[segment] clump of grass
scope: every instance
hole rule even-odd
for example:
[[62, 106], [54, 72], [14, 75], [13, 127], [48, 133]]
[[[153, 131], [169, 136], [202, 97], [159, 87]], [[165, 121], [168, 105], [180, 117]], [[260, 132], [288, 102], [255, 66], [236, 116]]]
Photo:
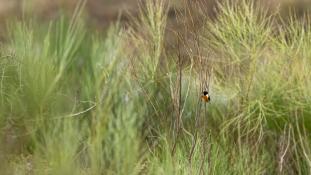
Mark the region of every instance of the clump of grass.
[[[220, 15], [215, 22], [208, 23], [209, 32], [207, 37], [208, 44], [218, 59], [221, 59], [221, 64], [213, 58], [211, 59], [217, 72], [219, 86], [225, 88], [230, 87], [238, 92], [234, 98], [234, 103], [227, 114], [228, 118], [224, 125], [223, 132], [225, 132], [241, 149], [245, 143], [250, 146], [250, 150], [258, 150], [256, 152], [263, 148], [272, 154], [276, 151], [271, 145], [276, 145], [269, 138], [279, 137], [281, 133], [286, 131], [291, 128], [289, 132], [294, 132], [295, 136], [291, 138], [293, 143], [285, 145], [289, 147], [301, 143], [300, 139], [305, 135], [306, 126], [303, 118], [309, 118], [309, 102], [303, 99], [307, 96], [309, 89], [308, 85], [309, 79], [304, 68], [310, 64], [303, 61], [308, 53], [304, 48], [309, 45], [305, 39], [309, 34], [305, 29], [308, 24], [307, 20], [302, 24], [297, 23], [298, 20], [291, 19], [286, 26], [281, 23], [279, 30], [273, 27], [277, 22], [278, 16], [268, 16], [263, 10], [257, 10], [252, 2], [242, 1], [242, 4], [220, 6]], [[309, 159], [306, 149], [309, 143], [302, 143], [304, 149], [296, 148], [292, 147], [291, 151], [284, 152], [282, 159], [288, 155], [287, 159], [291, 159], [292, 163], [286, 166], [293, 166], [287, 170], [303, 173], [306, 169], [302, 168]], [[305, 161], [301, 161], [300, 157], [301, 153], [305, 155]], [[257, 146], [260, 144], [266, 145], [269, 149]], [[276, 162], [280, 161], [280, 157], [274, 157]], [[233, 135], [227, 133], [234, 133], [235, 137], [231, 137]]]

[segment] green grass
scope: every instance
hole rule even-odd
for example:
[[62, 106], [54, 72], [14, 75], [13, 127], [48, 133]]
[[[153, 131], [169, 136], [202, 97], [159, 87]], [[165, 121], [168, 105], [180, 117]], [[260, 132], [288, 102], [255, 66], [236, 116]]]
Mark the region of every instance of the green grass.
[[[165, 39], [167, 29], [168, 3], [151, 1], [141, 7], [140, 16], [131, 19], [129, 27], [125, 28], [118, 23], [112, 25], [104, 32], [97, 32], [86, 26], [81, 3], [71, 18], [63, 16], [48, 23], [24, 20], [11, 22], [8, 29], [8, 41], [1, 44], [0, 75], [0, 169], [2, 174], [158, 174], [310, 174], [311, 168], [310, 134], [311, 130], [311, 50], [311, 24], [308, 18], [298, 20], [294, 15], [289, 19], [282, 19], [278, 13], [270, 14], [255, 4], [244, 0], [236, 4], [224, 3], [218, 4], [218, 14], [214, 20], [204, 16], [199, 21], [203, 24], [197, 32], [192, 33], [190, 24], [184, 24], [186, 35], [175, 31], [178, 46], [171, 50]], [[210, 83], [211, 104], [204, 104], [200, 99], [200, 93], [206, 83]], [[192, 40], [186, 36], [194, 36]]]

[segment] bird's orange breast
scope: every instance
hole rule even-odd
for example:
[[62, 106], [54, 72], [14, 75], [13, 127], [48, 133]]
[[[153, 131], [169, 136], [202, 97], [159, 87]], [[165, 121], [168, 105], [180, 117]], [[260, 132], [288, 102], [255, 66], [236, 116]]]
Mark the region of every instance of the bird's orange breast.
[[204, 100], [206, 102], [210, 101], [209, 100], [208, 96], [206, 95], [204, 95], [201, 97], [203, 101]]

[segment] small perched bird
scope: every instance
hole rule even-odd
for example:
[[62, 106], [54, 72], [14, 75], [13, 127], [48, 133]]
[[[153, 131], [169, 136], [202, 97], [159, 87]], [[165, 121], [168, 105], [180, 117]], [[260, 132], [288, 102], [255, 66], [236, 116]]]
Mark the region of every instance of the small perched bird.
[[209, 95], [207, 91], [203, 91], [203, 95], [201, 96], [202, 100], [206, 102], [206, 103], [209, 102], [211, 101], [209, 100], [211, 100]]

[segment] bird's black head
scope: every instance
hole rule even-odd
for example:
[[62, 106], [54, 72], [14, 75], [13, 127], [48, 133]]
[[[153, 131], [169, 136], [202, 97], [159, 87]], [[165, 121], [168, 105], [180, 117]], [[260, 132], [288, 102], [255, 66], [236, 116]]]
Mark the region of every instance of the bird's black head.
[[203, 91], [203, 95], [208, 95], [208, 91]]

